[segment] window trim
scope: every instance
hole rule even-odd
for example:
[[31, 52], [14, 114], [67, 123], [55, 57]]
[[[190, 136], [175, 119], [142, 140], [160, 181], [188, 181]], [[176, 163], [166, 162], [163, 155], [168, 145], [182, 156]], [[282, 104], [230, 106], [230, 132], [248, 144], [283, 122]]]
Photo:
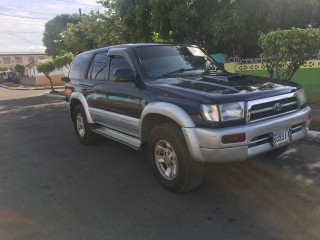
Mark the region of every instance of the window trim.
[[108, 54], [108, 49], [107, 51], [97, 52], [92, 55], [89, 66], [85, 75], [87, 79], [89, 79], [91, 81], [108, 82], [109, 80], [109, 75], [110, 65], [111, 59], [108, 63], [107, 61], [108, 67], [107, 65], [108, 71], [108, 76], [107, 73], [104, 80], [96, 79], [92, 79], [92, 70], [95, 58], [98, 54], [105, 53], [106, 53], [106, 57], [110, 58], [110, 56]]

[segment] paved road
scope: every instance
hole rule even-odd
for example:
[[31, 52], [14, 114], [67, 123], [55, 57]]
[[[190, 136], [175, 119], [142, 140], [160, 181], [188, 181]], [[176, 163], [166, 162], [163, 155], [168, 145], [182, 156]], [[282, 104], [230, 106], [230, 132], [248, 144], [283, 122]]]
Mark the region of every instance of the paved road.
[[320, 239], [320, 183], [319, 179], [320, 163], [320, 150], [319, 145], [302, 142], [293, 145], [282, 158], [275, 159], [255, 159], [242, 163], [207, 165], [205, 182], [198, 189], [187, 194], [179, 195], [170, 193], [160, 187], [153, 176], [143, 154], [110, 140], [103, 140], [92, 146], [82, 146], [77, 142], [68, 113], [64, 108], [62, 102], [30, 92], [18, 97], [20, 93], [0, 88], [0, 96], [6, 96], [6, 100], [0, 100], [0, 240], [85, 240], [126, 239], [224, 239], [232, 240], [251, 239], [300, 239]]

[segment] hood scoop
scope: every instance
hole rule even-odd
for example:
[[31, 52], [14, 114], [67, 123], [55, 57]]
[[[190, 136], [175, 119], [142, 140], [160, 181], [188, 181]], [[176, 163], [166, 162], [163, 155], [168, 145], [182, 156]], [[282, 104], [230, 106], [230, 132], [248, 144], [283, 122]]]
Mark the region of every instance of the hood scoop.
[[226, 78], [230, 81], [239, 81], [248, 80], [248, 77], [243, 75], [233, 75]]
[[210, 82], [210, 80], [227, 81], [231, 82], [238, 81], [243, 81], [248, 80], [248, 76], [240, 75], [221, 76], [212, 76], [208, 75], [210, 76], [205, 76], [203, 77], [203, 81], [209, 80]]

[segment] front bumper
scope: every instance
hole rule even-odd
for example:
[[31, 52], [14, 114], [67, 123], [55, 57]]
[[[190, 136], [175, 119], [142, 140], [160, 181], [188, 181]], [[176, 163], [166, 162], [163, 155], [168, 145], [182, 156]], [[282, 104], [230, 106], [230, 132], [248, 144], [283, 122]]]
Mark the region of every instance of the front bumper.
[[[305, 107], [305, 108], [297, 112], [287, 115], [257, 123], [240, 126], [221, 129], [188, 128], [182, 128], [191, 156], [194, 160], [204, 162], [224, 162], [241, 161], [254, 156], [273, 150], [272, 143], [272, 139], [271, 135], [273, 131], [284, 129], [290, 127], [292, 128], [292, 141], [296, 141], [303, 138], [307, 134], [308, 128], [310, 122], [309, 115], [311, 111], [311, 107]], [[246, 141], [239, 143], [223, 144], [221, 140], [223, 136], [228, 135], [237, 134], [240, 133], [246, 133]]]

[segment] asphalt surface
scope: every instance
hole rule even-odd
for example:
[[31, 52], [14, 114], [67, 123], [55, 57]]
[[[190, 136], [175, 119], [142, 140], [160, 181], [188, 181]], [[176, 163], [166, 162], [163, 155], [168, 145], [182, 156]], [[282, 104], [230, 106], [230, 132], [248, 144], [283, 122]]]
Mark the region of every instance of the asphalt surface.
[[0, 240], [70, 240], [143, 239], [259, 239], [320, 239], [320, 145], [303, 141], [293, 144], [284, 155], [276, 159], [267, 159], [257, 158], [241, 163], [206, 165], [206, 176], [202, 185], [196, 190], [186, 194], [173, 194], [160, 187], [152, 173], [143, 154], [110, 140], [102, 139], [97, 145], [83, 146], [76, 139], [69, 114], [61, 101], [42, 96], [43, 91], [14, 91], [0, 88]]

